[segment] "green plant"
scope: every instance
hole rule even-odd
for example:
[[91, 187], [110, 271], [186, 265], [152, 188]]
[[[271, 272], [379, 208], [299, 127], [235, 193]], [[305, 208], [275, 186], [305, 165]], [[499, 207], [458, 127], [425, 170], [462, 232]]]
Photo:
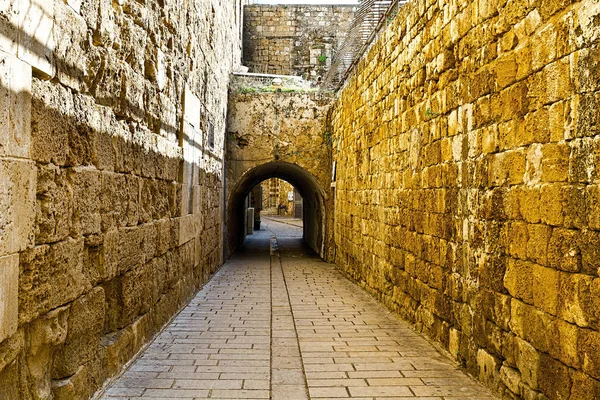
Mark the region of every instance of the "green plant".
[[259, 91], [255, 88], [251, 87], [242, 87], [238, 89], [238, 92], [243, 94], [254, 93], [258, 92]]
[[320, 55], [318, 59], [320, 63], [325, 63], [327, 59], [327, 56], [325, 54], [321, 54], [323, 55]]
[[429, 108], [427, 108], [425, 112], [425, 116], [428, 118], [434, 118], [440, 115], [440, 113], [439, 112], [435, 112], [433, 111]]
[[333, 142], [333, 135], [331, 132], [327, 131], [323, 133], [323, 138], [326, 145], [331, 146]]
[[386, 24], [389, 25], [395, 18], [397, 14], [397, 13], [395, 10], [393, 13], [388, 16], [386, 20]]

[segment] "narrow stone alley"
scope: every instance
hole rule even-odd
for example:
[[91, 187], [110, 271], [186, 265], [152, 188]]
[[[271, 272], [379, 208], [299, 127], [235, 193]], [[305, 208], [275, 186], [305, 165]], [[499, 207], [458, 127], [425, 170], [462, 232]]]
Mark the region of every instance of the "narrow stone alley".
[[245, 245], [214, 277], [132, 365], [104, 394], [104, 400], [151, 398], [199, 399], [204, 398], [253, 399], [257, 398], [287, 400], [339, 398], [372, 399], [413, 398], [423, 400], [485, 400], [494, 398], [486, 389], [467, 376], [427, 341], [359, 288], [339, 274], [333, 266], [322, 261], [303, 244], [297, 222], [264, 219], [262, 230], [249, 237]]

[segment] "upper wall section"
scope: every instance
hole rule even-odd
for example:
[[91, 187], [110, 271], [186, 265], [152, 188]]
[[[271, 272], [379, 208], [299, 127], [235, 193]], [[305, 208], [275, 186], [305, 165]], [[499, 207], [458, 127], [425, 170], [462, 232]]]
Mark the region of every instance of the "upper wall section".
[[241, 61], [241, 1], [119, 0], [6, 0], [0, 6], [0, 399], [86, 399], [114, 375], [178, 310], [222, 263], [222, 215], [224, 138], [229, 74]]
[[335, 206], [336, 263], [390, 307], [440, 343], [470, 372], [508, 398], [600, 399], [600, 133], [598, 129], [600, 110], [600, 3], [594, 1], [497, 0], [412, 0], [401, 8], [395, 19], [378, 37], [345, 84], [333, 109], [334, 159], [337, 163]]
[[244, 65], [250, 67], [250, 72], [302, 76], [307, 79], [315, 80], [328, 71], [334, 52], [342, 41], [354, 16], [355, 6], [278, 5], [253, 5], [244, 7]]
[[[331, 95], [312, 92], [281, 92], [248, 92], [242, 88], [238, 91], [230, 93], [229, 108], [227, 154], [227, 191], [229, 247], [229, 254], [243, 241], [243, 232], [239, 227], [239, 221], [243, 219], [243, 206], [239, 200], [245, 198], [252, 187], [263, 180], [275, 177], [286, 179], [300, 190], [305, 201], [306, 209], [312, 209], [320, 213], [319, 218], [310, 218], [305, 227], [305, 238], [315, 251], [323, 256], [329, 238], [323, 236], [327, 230], [323, 227], [328, 223], [322, 211], [330, 206], [331, 143], [327, 125], [327, 117], [332, 101]], [[319, 226], [312, 224], [318, 220]]]

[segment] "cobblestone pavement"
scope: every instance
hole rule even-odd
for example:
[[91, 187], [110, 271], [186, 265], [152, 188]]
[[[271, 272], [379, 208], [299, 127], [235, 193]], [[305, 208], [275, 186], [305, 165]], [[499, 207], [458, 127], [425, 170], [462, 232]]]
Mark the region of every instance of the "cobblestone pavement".
[[260, 232], [250, 237], [245, 248], [229, 261], [195, 298], [156, 339], [123, 376], [105, 392], [103, 399], [264, 399], [287, 400], [351, 398], [355, 399], [490, 400], [495, 398], [484, 388], [466, 376], [425, 340], [360, 289], [340, 275], [333, 266], [323, 262], [301, 244], [299, 228], [275, 221], [267, 221]]

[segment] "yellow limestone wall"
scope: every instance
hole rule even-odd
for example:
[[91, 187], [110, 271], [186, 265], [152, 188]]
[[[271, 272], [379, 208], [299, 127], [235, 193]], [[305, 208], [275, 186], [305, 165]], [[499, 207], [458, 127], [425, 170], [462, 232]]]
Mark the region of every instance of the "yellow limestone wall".
[[151, 339], [223, 263], [223, 164], [229, 74], [240, 64], [242, 1], [118, 0], [8, 0], [0, 4], [0, 400], [37, 399], [76, 400], [89, 398]]
[[337, 164], [335, 204], [336, 261], [345, 273], [447, 350], [475, 376], [509, 398], [600, 399], [600, 93], [600, 5], [597, 1], [539, 0], [413, 0], [404, 6], [363, 58], [341, 92], [334, 109], [334, 158]]

